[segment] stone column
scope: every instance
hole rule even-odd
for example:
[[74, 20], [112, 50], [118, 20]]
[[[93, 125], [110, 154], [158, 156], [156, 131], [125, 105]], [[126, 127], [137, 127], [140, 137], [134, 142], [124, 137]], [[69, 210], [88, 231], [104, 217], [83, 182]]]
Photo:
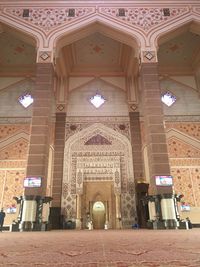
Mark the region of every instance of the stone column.
[[129, 112], [130, 122], [131, 143], [132, 145], [133, 164], [134, 172], [134, 178], [136, 182], [142, 178], [144, 178], [143, 169], [143, 164], [142, 147], [141, 134], [140, 123], [139, 112]]
[[76, 229], [81, 229], [81, 195], [79, 194], [77, 194], [76, 199]]
[[122, 228], [121, 215], [121, 209], [120, 205], [121, 207], [120, 203], [121, 205], [120, 200], [120, 194], [115, 194], [116, 202], [116, 227], [117, 229], [121, 229]]
[[61, 197], [62, 189], [63, 169], [64, 150], [65, 142], [65, 129], [66, 113], [62, 112], [64, 113], [56, 113], [55, 129], [54, 150], [54, 161], [53, 176], [53, 180], [52, 195], [53, 199], [52, 203], [52, 207], [61, 207]]
[[[172, 186], [156, 186], [155, 176], [170, 175], [170, 168], [168, 155], [166, 138], [164, 126], [164, 117], [162, 104], [161, 99], [161, 94], [158, 75], [157, 63], [142, 63], [140, 73], [141, 77], [143, 96], [143, 107], [145, 127], [145, 133], [147, 146], [148, 160], [150, 179], [150, 189], [149, 191], [150, 195], [159, 195], [158, 199], [163, 200], [167, 194], [167, 199], [169, 199], [169, 194], [173, 199], [173, 193]], [[158, 217], [161, 221], [165, 220], [167, 223], [168, 219], [170, 222], [172, 216], [168, 217], [166, 212], [164, 211], [166, 206], [163, 201], [159, 204], [162, 206], [159, 212]], [[165, 214], [165, 219], [162, 215], [163, 211]]]
[[[51, 63], [36, 63], [36, 80], [35, 84], [33, 109], [32, 116], [30, 136], [30, 141], [28, 155], [28, 159], [26, 175], [28, 177], [42, 177], [42, 183], [41, 187], [25, 188], [24, 196], [29, 196], [27, 201], [31, 201], [25, 203], [24, 208], [29, 209], [29, 206], [34, 207], [39, 205], [34, 202], [40, 199], [46, 195], [47, 178], [48, 170], [49, 147], [50, 143], [51, 123], [52, 111], [53, 89], [54, 72], [53, 67]], [[36, 217], [33, 213], [32, 216], [28, 211], [29, 217], [25, 216], [22, 218], [29, 218], [31, 223], [35, 223], [33, 218], [37, 217], [37, 211], [36, 213]], [[28, 214], [24, 209], [23, 214]], [[34, 214], [35, 210], [31, 209]], [[24, 220], [23, 223], [27, 223]]]
[[61, 205], [62, 186], [63, 172], [64, 147], [65, 145], [65, 129], [66, 113], [64, 112], [59, 112], [61, 113], [56, 113], [55, 129], [54, 144], [54, 162], [52, 188], [52, 195], [53, 199], [52, 202], [52, 206], [50, 209], [50, 218], [52, 226], [55, 230], [60, 228]]

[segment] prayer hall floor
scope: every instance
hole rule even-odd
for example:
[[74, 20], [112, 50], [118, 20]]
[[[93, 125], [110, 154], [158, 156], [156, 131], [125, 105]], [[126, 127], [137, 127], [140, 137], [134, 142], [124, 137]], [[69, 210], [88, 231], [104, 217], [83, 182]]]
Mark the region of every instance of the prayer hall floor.
[[175, 267], [179, 266], [200, 267], [200, 229], [195, 229], [189, 230], [98, 230], [89, 231], [87, 230], [65, 230], [45, 232], [4, 232], [0, 233], [0, 266], [9, 267], [13, 267], [17, 266], [22, 267], [47, 267], [133, 267]]

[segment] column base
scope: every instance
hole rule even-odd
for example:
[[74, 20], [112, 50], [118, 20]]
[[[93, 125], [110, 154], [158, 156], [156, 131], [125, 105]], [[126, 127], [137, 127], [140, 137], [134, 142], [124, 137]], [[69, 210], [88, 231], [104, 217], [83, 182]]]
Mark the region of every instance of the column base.
[[82, 228], [82, 223], [80, 219], [76, 219], [76, 228], [77, 230], [81, 230]]
[[150, 224], [149, 227], [150, 225], [149, 229], [159, 230], [160, 229], [177, 229], [177, 221], [172, 219], [167, 219], [169, 220], [155, 221], [152, 223], [152, 228]]

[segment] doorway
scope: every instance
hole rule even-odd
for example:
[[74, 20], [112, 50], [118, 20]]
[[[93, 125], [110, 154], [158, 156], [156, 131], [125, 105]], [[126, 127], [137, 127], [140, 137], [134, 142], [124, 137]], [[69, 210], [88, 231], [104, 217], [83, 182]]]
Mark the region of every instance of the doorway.
[[106, 214], [104, 213], [106, 213], [105, 206], [101, 201], [96, 201], [93, 206], [92, 213], [93, 225], [94, 229], [104, 229], [105, 221]]

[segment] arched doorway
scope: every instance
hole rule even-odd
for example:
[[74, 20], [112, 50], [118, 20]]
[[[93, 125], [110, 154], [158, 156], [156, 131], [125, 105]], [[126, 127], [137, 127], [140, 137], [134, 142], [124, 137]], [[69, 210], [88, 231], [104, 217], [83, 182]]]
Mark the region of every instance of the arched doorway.
[[105, 211], [106, 213], [105, 207], [103, 203], [104, 202], [98, 201], [96, 201], [93, 205], [92, 213], [93, 225], [94, 229], [104, 229], [105, 221], [105, 214], [106, 216]]

